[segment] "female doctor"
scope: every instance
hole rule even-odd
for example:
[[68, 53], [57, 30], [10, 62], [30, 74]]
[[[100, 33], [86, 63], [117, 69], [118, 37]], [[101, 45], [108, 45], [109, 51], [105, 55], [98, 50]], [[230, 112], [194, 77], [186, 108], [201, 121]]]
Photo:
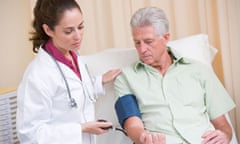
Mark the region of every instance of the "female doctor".
[[81, 9], [75, 0], [38, 0], [34, 9], [34, 18], [33, 25], [34, 31], [32, 37], [29, 39], [33, 41], [33, 52], [38, 53], [26, 70], [18, 89], [18, 101], [17, 122], [18, 138], [22, 144], [95, 144], [95, 135], [102, 134], [108, 131], [103, 128], [111, 126], [111, 122], [100, 122], [95, 120], [94, 115], [94, 102], [98, 96], [104, 94], [103, 84], [112, 81], [120, 73], [120, 69], [111, 70], [101, 76], [96, 77], [92, 77], [76, 52], [80, 47], [82, 39], [84, 26], [84, 22]]

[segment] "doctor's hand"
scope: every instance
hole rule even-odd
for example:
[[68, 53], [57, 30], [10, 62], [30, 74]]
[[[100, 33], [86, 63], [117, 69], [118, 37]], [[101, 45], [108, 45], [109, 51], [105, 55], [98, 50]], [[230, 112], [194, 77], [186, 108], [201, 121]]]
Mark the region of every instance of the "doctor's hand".
[[111, 82], [121, 73], [121, 69], [112, 69], [114, 70], [109, 70], [109, 71], [103, 74], [102, 83], [105, 84], [109, 82]]
[[91, 121], [93, 122], [88, 122], [81, 124], [82, 130], [82, 132], [94, 134], [98, 135], [101, 134], [108, 132], [108, 130], [103, 128], [107, 128], [113, 125], [112, 124], [111, 122], [105, 122]]

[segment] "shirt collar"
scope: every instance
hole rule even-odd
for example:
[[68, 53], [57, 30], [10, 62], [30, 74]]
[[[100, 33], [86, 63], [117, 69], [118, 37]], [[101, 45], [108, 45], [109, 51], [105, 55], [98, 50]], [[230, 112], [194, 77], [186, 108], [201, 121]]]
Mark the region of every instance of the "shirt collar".
[[[66, 65], [70, 67], [72, 67], [72, 62], [68, 59], [65, 57], [64, 56], [53, 44], [54, 43], [50, 40], [45, 44], [44, 49], [45, 50], [53, 56], [56, 60], [61, 62]], [[77, 62], [77, 56], [75, 52], [71, 51], [70, 52], [71, 56], [72, 55], [74, 62]]]
[[[186, 58], [185, 58], [182, 56], [175, 50], [170, 47], [167, 47], [168, 52], [172, 59], [173, 59], [173, 63], [174, 65], [181, 64], [188, 64], [192, 62]], [[144, 67], [149, 67], [149, 65], [144, 63], [140, 60], [138, 60], [134, 65], [134, 69], [136, 72], [139, 68]]]

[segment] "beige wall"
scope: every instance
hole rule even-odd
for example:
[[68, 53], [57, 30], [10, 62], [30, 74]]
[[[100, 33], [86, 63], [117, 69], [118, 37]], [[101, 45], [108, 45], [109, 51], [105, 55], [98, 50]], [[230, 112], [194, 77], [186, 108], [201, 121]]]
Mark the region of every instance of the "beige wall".
[[[83, 9], [85, 22], [85, 30], [83, 42], [81, 50], [81, 54], [87, 54], [96, 52], [107, 48], [120, 47], [133, 47], [131, 38], [129, 22], [131, 15], [136, 9], [145, 5], [159, 5], [159, 2], [148, 1], [147, 3], [142, 0], [134, 4], [129, 1], [110, 1], [106, 4], [97, 1], [89, 0], [91, 1], [79, 0], [79, 3]], [[0, 64], [1, 68], [0, 75], [0, 87], [16, 87], [18, 84], [27, 65], [32, 58], [31, 43], [28, 41], [32, 14], [31, 8], [35, 0], [26, 0], [22, 1], [14, 0], [1, 0], [0, 11], [0, 17], [2, 21], [0, 24], [0, 31], [3, 33], [0, 36], [0, 41], [1, 45], [0, 50], [0, 57], [1, 59]], [[206, 28], [200, 28], [198, 16], [198, 13], [191, 12], [184, 10], [185, 6], [177, 1], [172, 4], [177, 5], [174, 13], [170, 12], [171, 7], [168, 1], [161, 0], [161, 6], [166, 12], [171, 22], [170, 25], [170, 29], [173, 39], [203, 32], [208, 33]], [[221, 81], [223, 81], [221, 60], [220, 53], [218, 53], [214, 62], [214, 68]], [[183, 15], [187, 15], [185, 19], [181, 17], [175, 17], [176, 13], [180, 13]], [[197, 3], [191, 1], [191, 5], [196, 7]], [[127, 9], [122, 13], [122, 9]], [[210, 39], [215, 46], [214, 41]], [[195, 21], [195, 25], [191, 23]], [[12, 58], [9, 58], [11, 54]]]
[[28, 0], [20, 0], [22, 1], [14, 0], [0, 0], [0, 33], [1, 31], [0, 40], [0, 78], [0, 87], [16, 87], [21, 79], [23, 72], [27, 64], [31, 60], [32, 56], [31, 51], [31, 44], [28, 40], [28, 36], [30, 25], [30, 19], [31, 15], [30, 10], [30, 4]]

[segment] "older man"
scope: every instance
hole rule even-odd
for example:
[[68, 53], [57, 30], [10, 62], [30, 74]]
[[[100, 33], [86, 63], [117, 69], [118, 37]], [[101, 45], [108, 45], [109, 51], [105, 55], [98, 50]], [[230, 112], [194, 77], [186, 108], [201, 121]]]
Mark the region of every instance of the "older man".
[[212, 144], [228, 144], [232, 136], [232, 130], [224, 115], [236, 106], [212, 70], [200, 63], [180, 56], [170, 48], [166, 46], [170, 36], [168, 29], [168, 21], [164, 13], [161, 9], [154, 7], [147, 7], [138, 10], [133, 16], [131, 20], [132, 35], [137, 52], [140, 60], [129, 67], [124, 68], [121, 75], [117, 77], [114, 85], [116, 92], [117, 100], [115, 106], [119, 121], [122, 126], [127, 132], [130, 138], [137, 144], [158, 144], [162, 143], [173, 144], [187, 143], [196, 144], [205, 143]]

